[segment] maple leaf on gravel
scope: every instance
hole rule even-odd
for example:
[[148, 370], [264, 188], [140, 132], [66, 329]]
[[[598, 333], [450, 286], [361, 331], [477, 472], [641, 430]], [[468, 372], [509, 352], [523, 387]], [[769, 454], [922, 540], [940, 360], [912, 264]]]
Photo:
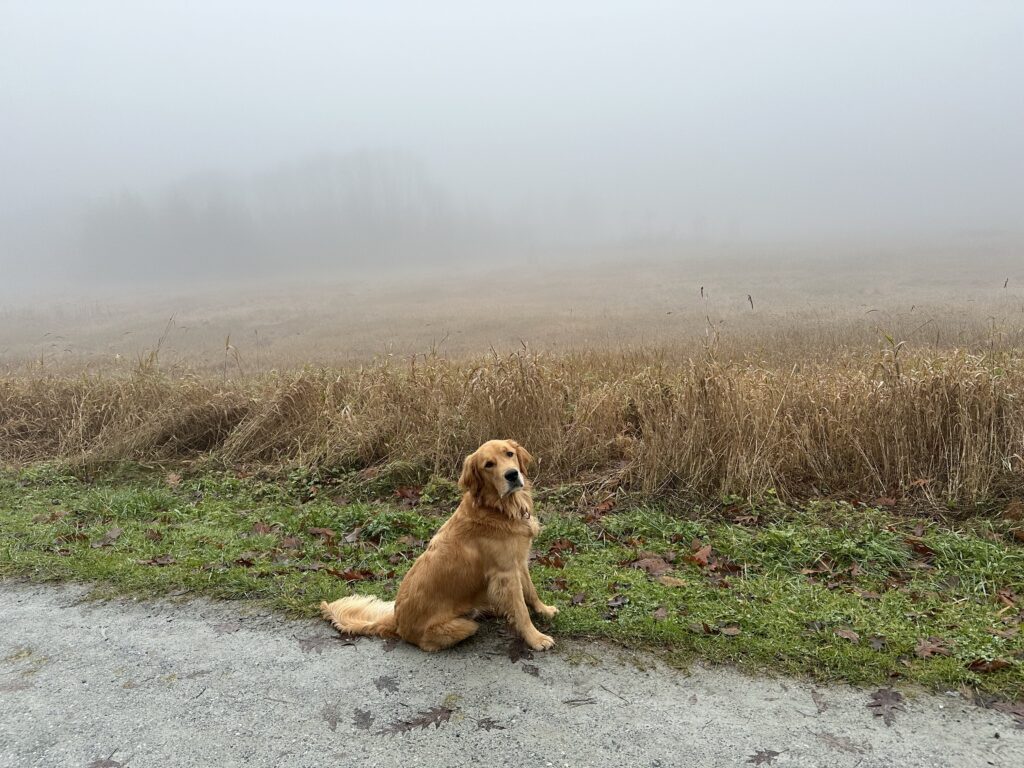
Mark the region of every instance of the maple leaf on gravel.
[[455, 710], [443, 705], [419, 713], [416, 717], [406, 720], [399, 720], [393, 723], [380, 733], [389, 734], [404, 733], [416, 729], [426, 729], [432, 725], [436, 728], [449, 721]]
[[865, 706], [874, 710], [873, 714], [877, 717], [881, 717], [887, 726], [891, 726], [895, 719], [895, 713], [898, 711], [905, 711], [902, 705], [903, 698], [900, 693], [889, 688], [883, 688], [871, 694], [872, 701]]
[[780, 753], [772, 750], [758, 750], [755, 754], [749, 757], [746, 762], [756, 765], [771, 764]]
[[372, 725], [374, 721], [374, 717], [368, 710], [354, 709], [353, 718], [352, 722], [355, 727], [361, 730], [368, 730]]

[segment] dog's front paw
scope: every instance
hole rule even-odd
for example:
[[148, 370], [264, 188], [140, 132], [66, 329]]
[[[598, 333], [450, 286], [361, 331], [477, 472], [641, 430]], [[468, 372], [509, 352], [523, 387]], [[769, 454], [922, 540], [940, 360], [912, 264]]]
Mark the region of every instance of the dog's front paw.
[[526, 640], [527, 644], [532, 650], [539, 651], [550, 649], [555, 643], [554, 639], [550, 636], [538, 633], [537, 635]]
[[553, 606], [542, 604], [535, 605], [534, 610], [536, 614], [545, 618], [550, 619], [559, 613], [559, 608]]

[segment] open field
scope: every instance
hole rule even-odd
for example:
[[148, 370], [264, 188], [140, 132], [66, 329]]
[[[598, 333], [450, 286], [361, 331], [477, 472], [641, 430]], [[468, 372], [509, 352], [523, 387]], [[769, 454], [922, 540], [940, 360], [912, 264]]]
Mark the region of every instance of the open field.
[[713, 501], [725, 496], [856, 499], [955, 505], [1002, 505], [1024, 493], [1024, 297], [1006, 261], [981, 262], [968, 280], [962, 260], [933, 256], [929, 263], [877, 255], [822, 265], [800, 260], [774, 262], [770, 270], [753, 261], [639, 261], [634, 265], [535, 271], [506, 290], [501, 273], [483, 272], [455, 281], [425, 275], [400, 285], [370, 280], [345, 290], [328, 285], [302, 292], [197, 294], [187, 299], [155, 298], [148, 304], [10, 310], [3, 326], [6, 373], [0, 383], [0, 460], [17, 463], [57, 458], [92, 468], [123, 460], [301, 467], [324, 473], [401, 465], [414, 477], [455, 476], [462, 456], [490, 436], [514, 436], [538, 455], [541, 484], [582, 482], [593, 492], [681, 493]]

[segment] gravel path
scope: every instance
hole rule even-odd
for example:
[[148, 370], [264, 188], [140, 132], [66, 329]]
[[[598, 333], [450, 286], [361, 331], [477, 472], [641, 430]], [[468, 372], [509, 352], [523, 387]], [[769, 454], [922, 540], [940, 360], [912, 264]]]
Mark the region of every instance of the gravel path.
[[85, 588], [0, 583], [0, 766], [148, 767], [237, 766], [705, 766], [1015, 766], [1024, 766], [1024, 733], [1007, 714], [966, 705], [956, 696], [909, 695], [889, 727], [867, 707], [872, 691], [746, 676], [732, 669], [695, 667], [688, 675], [667, 668], [651, 658], [606, 645], [560, 642], [556, 652], [511, 662], [509, 638], [493, 627], [453, 651], [429, 656], [409, 646], [366, 639], [347, 645], [323, 622], [293, 622], [242, 603], [87, 601]]

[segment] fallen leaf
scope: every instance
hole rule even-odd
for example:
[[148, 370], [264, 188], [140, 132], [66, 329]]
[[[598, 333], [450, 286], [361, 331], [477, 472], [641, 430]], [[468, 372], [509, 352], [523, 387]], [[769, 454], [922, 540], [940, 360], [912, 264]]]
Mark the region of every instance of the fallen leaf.
[[887, 645], [887, 641], [886, 638], [879, 636], [872, 636], [869, 640], [869, 645], [872, 650], [881, 651], [885, 649]]
[[160, 530], [153, 528], [149, 528], [144, 532], [144, 536], [147, 540], [155, 542], [159, 542], [164, 538], [163, 534]]
[[533, 660], [533, 651], [526, 645], [525, 641], [522, 637], [516, 636], [512, 640], [507, 650], [508, 659], [513, 663], [519, 662], [522, 659]]
[[558, 569], [564, 568], [565, 564], [565, 560], [558, 553], [554, 554], [541, 556], [536, 559], [537, 564]]
[[396, 678], [392, 676], [382, 676], [374, 679], [374, 685], [378, 691], [397, 692], [398, 688], [398, 683]]
[[655, 580], [665, 586], [672, 587], [681, 587], [686, 586], [686, 581], [676, 577], [664, 575], [666, 576], [660, 576]]
[[853, 590], [857, 595], [863, 599], [868, 600], [881, 600], [881, 595], [875, 592], [867, 590], [862, 590], [858, 588], [854, 587]]
[[323, 709], [321, 713], [322, 719], [327, 723], [329, 728], [332, 732], [336, 731], [340, 716], [336, 705], [328, 704]]
[[344, 541], [349, 544], [357, 543], [360, 539], [362, 527], [357, 527], [344, 536]]
[[96, 758], [89, 764], [87, 768], [121, 768], [126, 764], [112, 759], [112, 755], [116, 753], [111, 753], [111, 755], [106, 758]]
[[248, 551], [240, 554], [234, 561], [235, 564], [244, 567], [252, 567], [260, 556], [260, 553], [252, 551]]
[[172, 488], [177, 488], [181, 483], [182, 479], [181, 475], [177, 473], [172, 472], [165, 475], [165, 481], [168, 486]]
[[535, 677], [540, 677], [540, 671], [538, 666], [531, 664], [523, 663], [521, 666], [521, 671]]
[[871, 694], [872, 700], [866, 706], [874, 710], [873, 714], [877, 717], [881, 717], [887, 726], [891, 726], [895, 719], [895, 713], [898, 711], [905, 711], [902, 705], [903, 698], [900, 693], [889, 688], [883, 688]]
[[647, 572], [650, 576], [655, 577], [661, 576], [672, 570], [672, 566], [660, 557], [648, 557], [631, 562], [630, 567]]
[[816, 707], [819, 714], [824, 712], [830, 707], [822, 693], [815, 689], [812, 689], [811, 693], [811, 697]]
[[273, 525], [263, 522], [256, 522], [252, 528], [252, 533], [258, 535], [265, 535], [274, 533], [275, 529]]
[[755, 754], [749, 757], [746, 762], [756, 765], [771, 764], [777, 756], [778, 756], [782, 753], [771, 750], [758, 750]]
[[369, 730], [374, 721], [374, 717], [369, 711], [360, 709], [355, 709], [353, 715], [352, 723], [357, 728], [361, 730]]
[[834, 633], [839, 637], [847, 640], [853, 643], [859, 643], [859, 634], [848, 628], [835, 629]]
[[497, 721], [491, 718], [481, 718], [476, 721], [478, 730], [482, 730], [489, 731], [497, 729], [498, 730], [504, 730], [505, 726], [500, 725]]
[[294, 536], [288, 536], [281, 540], [279, 547], [284, 550], [296, 550], [301, 548], [302, 544], [302, 540]]
[[436, 728], [449, 721], [455, 710], [446, 706], [442, 705], [422, 712], [415, 717], [407, 720], [397, 720], [380, 733], [389, 734], [402, 733], [417, 729], [426, 729], [432, 725]]
[[551, 582], [550, 587], [554, 591], [566, 591], [568, 587], [568, 582], [564, 577], [560, 577], [555, 579]]
[[653, 612], [652, 617], [657, 621], [662, 621], [666, 619], [668, 615], [668, 612], [665, 606], [661, 606]]
[[110, 529], [98, 540], [91, 544], [91, 548], [100, 548], [109, 546], [121, 536], [123, 532], [121, 528], [115, 526]]
[[999, 658], [990, 660], [978, 659], [973, 661], [966, 667], [971, 671], [981, 673], [990, 673], [998, 671], [1011, 666], [1011, 661]]
[[329, 568], [325, 570], [332, 575], [349, 582], [355, 582], [367, 580], [371, 580], [375, 578], [375, 573], [371, 571], [363, 569], [358, 570], [351, 568], [343, 570]]
[[586, 593], [581, 592], [576, 594], [572, 597], [570, 601], [570, 605], [575, 606], [581, 605], [586, 601], [587, 597]]
[[328, 541], [334, 539], [336, 535], [334, 531], [328, 528], [316, 527], [312, 527], [307, 529], [308, 534], [322, 538]]
[[719, 629], [720, 634], [732, 637], [741, 634], [741, 629], [739, 625], [733, 624], [729, 624], [724, 626]]
[[145, 560], [137, 561], [141, 564], [159, 566], [166, 566], [176, 564], [176, 558], [169, 554], [164, 554]]
[[932, 637], [919, 639], [914, 652], [917, 657], [924, 659], [937, 655], [948, 656], [951, 652], [946, 646], [946, 641], [940, 638]]
[[554, 553], [559, 553], [566, 552], [573, 553], [576, 551], [576, 547], [575, 543], [568, 539], [563, 537], [552, 542], [549, 548], [549, 552]]
[[629, 603], [629, 598], [618, 593], [607, 601], [607, 606], [612, 609], [618, 609]]
[[687, 560], [701, 567], [708, 567], [709, 559], [712, 549], [710, 544], [701, 547], [695, 551], [690, 555], [687, 556]]

